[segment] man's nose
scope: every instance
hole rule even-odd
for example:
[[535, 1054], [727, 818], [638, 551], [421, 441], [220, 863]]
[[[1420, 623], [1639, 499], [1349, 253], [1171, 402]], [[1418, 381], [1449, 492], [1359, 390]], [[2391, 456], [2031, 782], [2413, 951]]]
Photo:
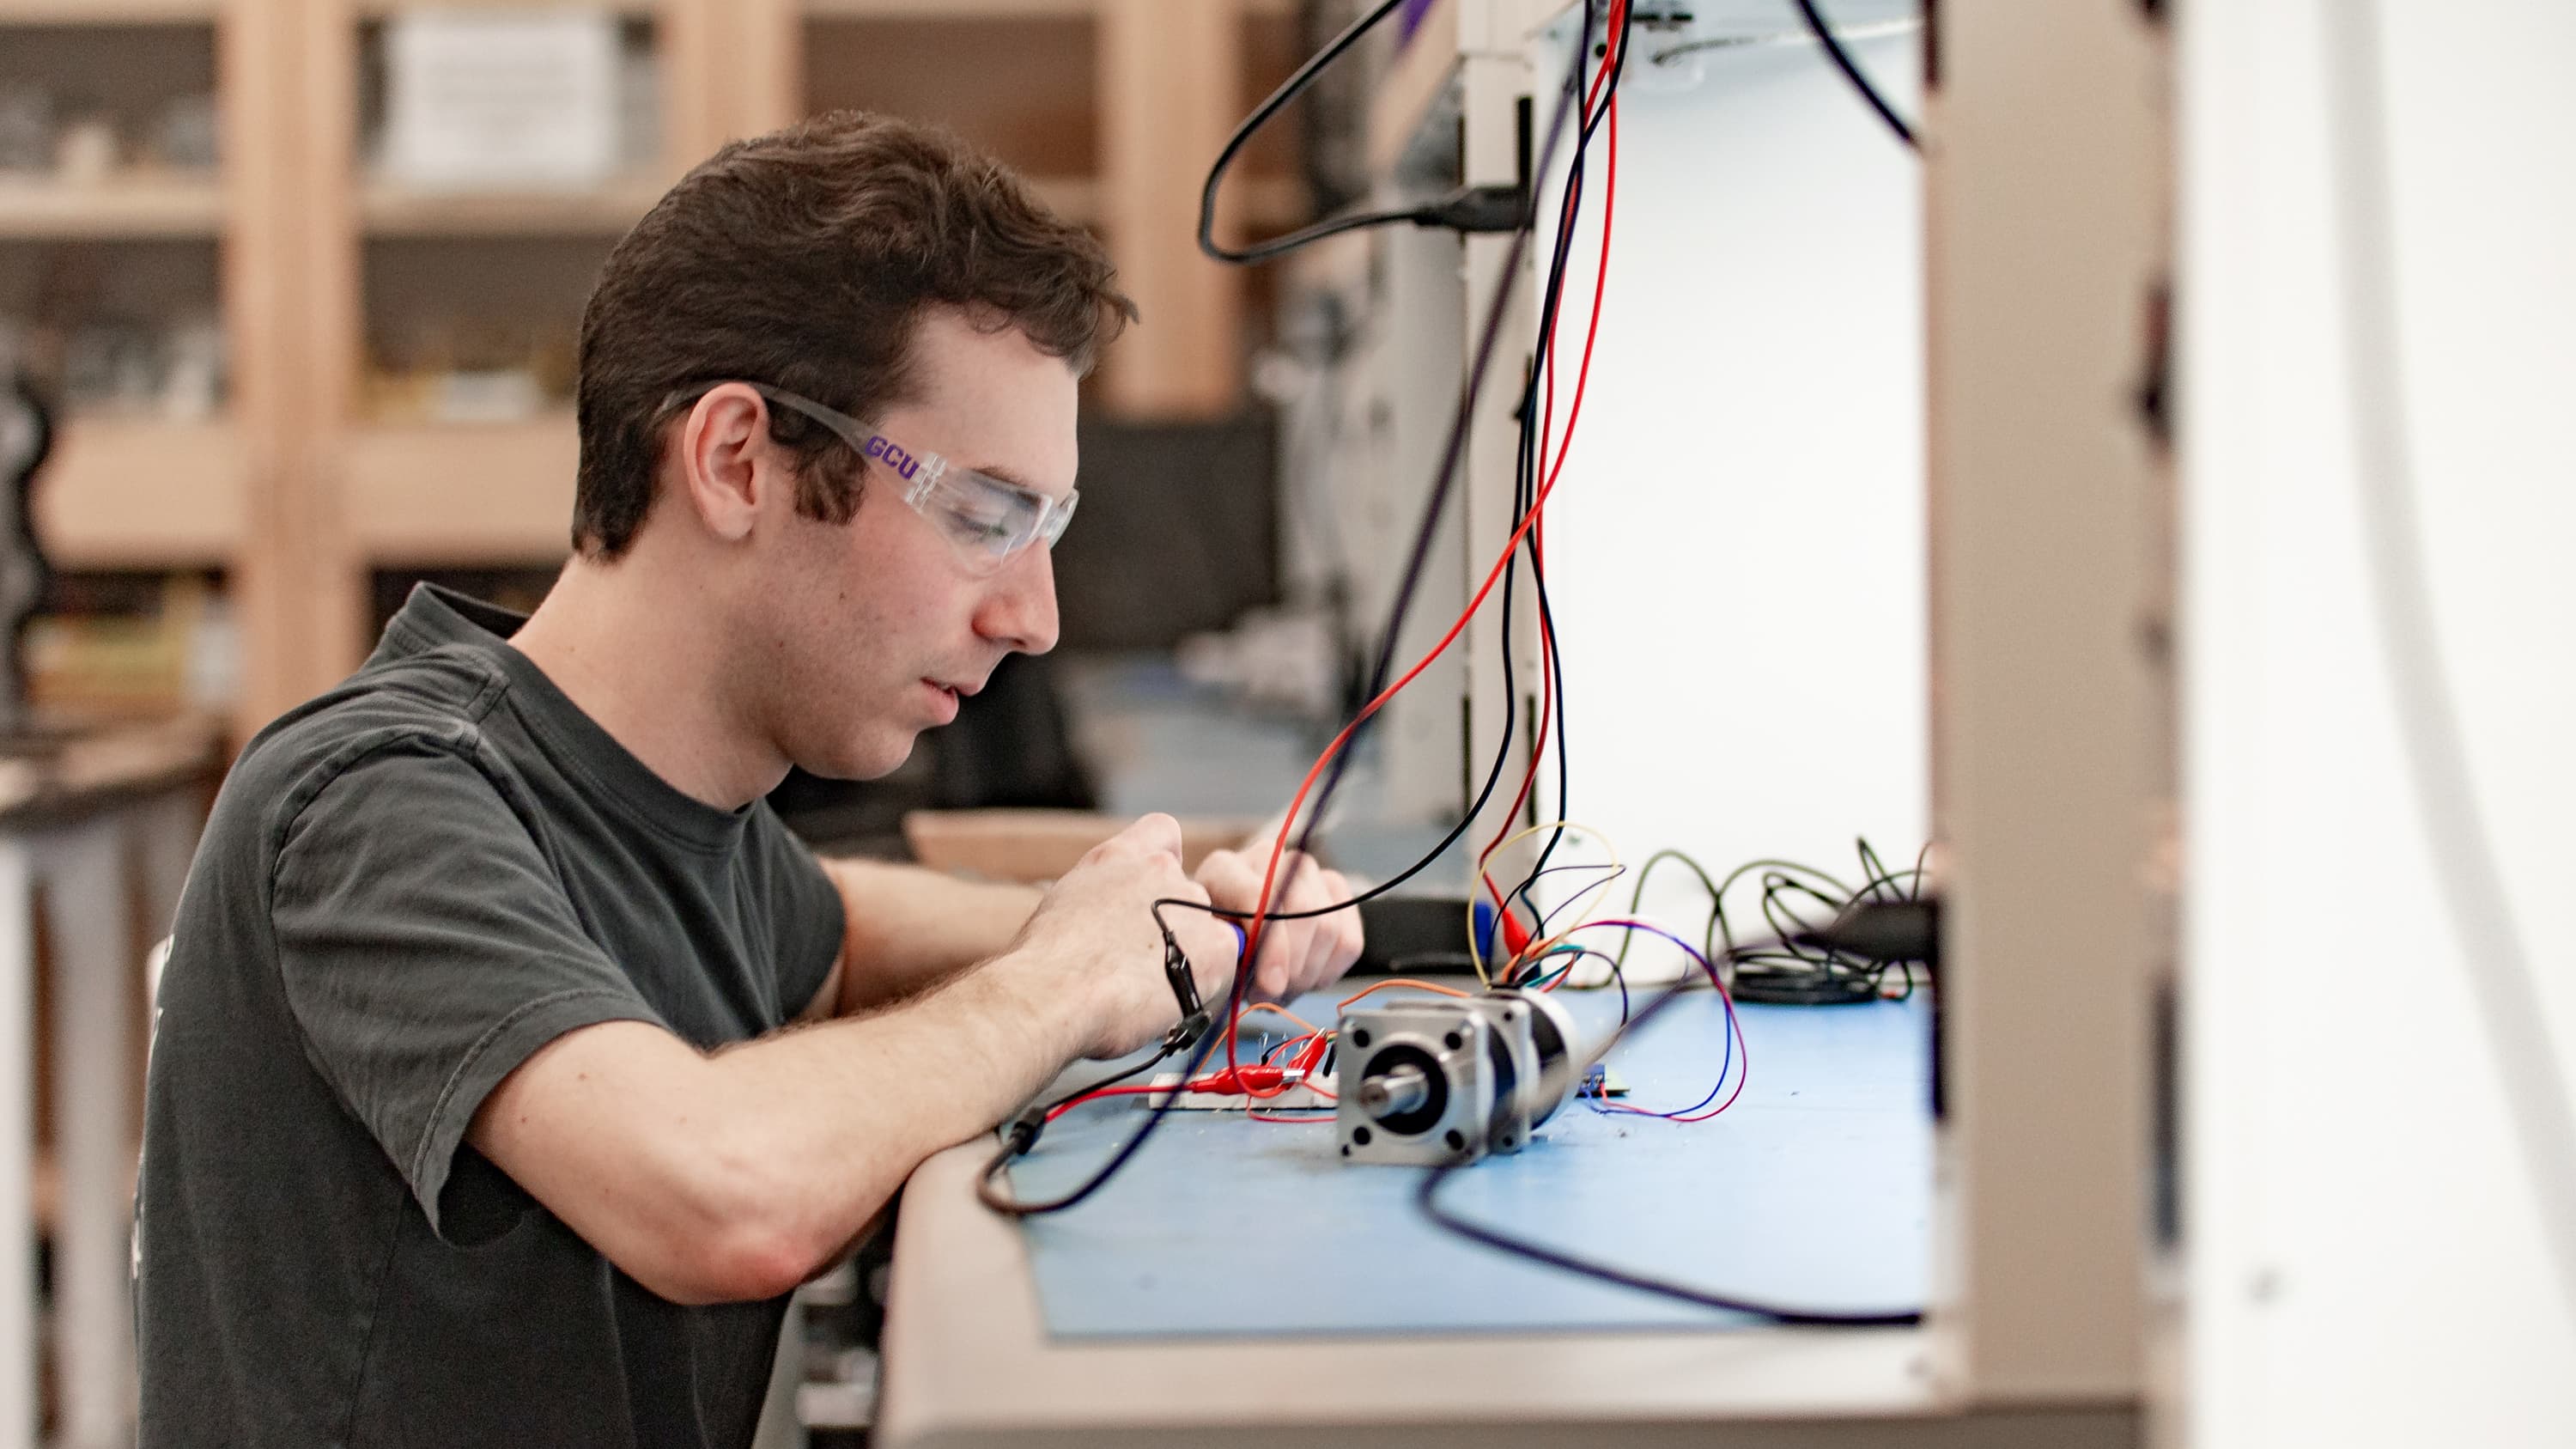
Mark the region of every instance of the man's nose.
[[1060, 632], [1050, 550], [1034, 545], [1009, 561], [997, 576], [977, 620], [978, 633], [1017, 652], [1042, 655], [1055, 647]]

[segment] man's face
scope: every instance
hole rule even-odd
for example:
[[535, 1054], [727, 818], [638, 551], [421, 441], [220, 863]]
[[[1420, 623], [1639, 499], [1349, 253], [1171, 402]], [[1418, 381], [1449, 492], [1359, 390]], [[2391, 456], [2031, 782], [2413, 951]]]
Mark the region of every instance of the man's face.
[[[1026, 547], [989, 575], [972, 568], [940, 526], [904, 502], [902, 481], [883, 462], [870, 460], [861, 475], [861, 506], [846, 526], [796, 514], [790, 498], [772, 536], [776, 605], [759, 611], [777, 624], [764, 659], [750, 660], [767, 727], [792, 762], [825, 777], [856, 779], [883, 776], [906, 760], [920, 731], [954, 719], [960, 695], [978, 691], [1008, 652], [1043, 653], [1055, 646], [1058, 624], [1050, 555], [1043, 546]], [[867, 419], [899, 444], [1055, 497], [1073, 489], [1076, 472], [1077, 379], [1065, 361], [1040, 352], [1018, 330], [980, 331], [952, 312], [932, 311], [916, 331], [917, 398]]]

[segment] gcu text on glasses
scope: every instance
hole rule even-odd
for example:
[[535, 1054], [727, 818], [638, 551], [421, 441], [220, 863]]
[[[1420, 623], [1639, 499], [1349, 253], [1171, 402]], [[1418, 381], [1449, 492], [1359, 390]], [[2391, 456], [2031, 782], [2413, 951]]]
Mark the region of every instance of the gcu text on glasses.
[[[976, 572], [993, 572], [1031, 544], [1053, 545], [1069, 523], [1079, 498], [1076, 490], [1057, 496], [1041, 493], [950, 462], [937, 453], [910, 451], [870, 425], [805, 397], [761, 383], [745, 383], [771, 404], [802, 414], [832, 431], [865, 459], [884, 465], [903, 483], [903, 500], [935, 525], [955, 544], [963, 561]], [[688, 395], [699, 395], [716, 384], [706, 384]]]

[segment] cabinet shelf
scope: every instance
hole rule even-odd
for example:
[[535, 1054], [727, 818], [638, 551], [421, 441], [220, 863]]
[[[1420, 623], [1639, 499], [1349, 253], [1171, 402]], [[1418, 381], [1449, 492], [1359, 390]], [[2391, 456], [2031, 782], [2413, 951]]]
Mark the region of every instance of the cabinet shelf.
[[[803, 15], [815, 19], [877, 19], [922, 20], [1021, 19], [1035, 17], [1089, 17], [1102, 8], [1103, 0], [803, 0]], [[1294, 16], [1299, 0], [1238, 0], [1240, 11], [1247, 16], [1265, 18]]]
[[216, 237], [224, 227], [225, 207], [222, 185], [215, 177], [154, 177], [113, 178], [89, 183], [19, 180], [0, 181], [0, 238], [28, 238]]
[[34, 502], [36, 524], [48, 556], [59, 568], [96, 569], [221, 566], [246, 535], [249, 465], [242, 432], [229, 421], [176, 422], [136, 419], [74, 417], [41, 475]]
[[[525, 11], [544, 8], [542, 0], [350, 0], [350, 10], [360, 18], [379, 19], [412, 11], [472, 9]], [[649, 18], [665, 8], [665, 0], [607, 0], [590, 8], [630, 17]]]
[[111, 25], [212, 24], [219, 16], [224, 0], [0, 0], [0, 25], [98, 26]]
[[[560, 387], [563, 338], [609, 244], [650, 210], [677, 172], [735, 136], [757, 134], [829, 105], [856, 105], [948, 124], [1016, 167], [1059, 214], [1099, 231], [1154, 324], [1120, 344], [1089, 405], [1138, 418], [1224, 413], [1238, 404], [1241, 331], [1254, 288], [1196, 255], [1188, 237], [1200, 171], [1236, 115], [1302, 57], [1299, 0], [599, 0], [620, 17], [621, 57], [651, 47], [651, 88], [621, 60], [620, 113], [652, 103], [658, 148], [597, 188], [459, 190], [411, 185], [374, 172], [362, 138], [381, 133], [388, 86], [381, 22], [422, 9], [546, 7], [543, 0], [0, 0], [0, 36], [76, 55], [135, 154], [164, 154], [141, 128], [173, 99], [213, 95], [225, 169], [218, 175], [134, 168], [87, 183], [0, 176], [0, 243], [17, 269], [44, 265], [56, 245], [97, 262], [118, 315], [220, 319], [232, 412], [200, 423], [87, 413], [69, 421], [34, 507], [51, 556], [67, 569], [227, 571], [237, 591], [245, 657], [240, 722], [253, 726], [342, 675], [366, 650], [366, 609], [351, 579], [409, 569], [542, 567], [565, 557], [579, 447], [569, 409], [493, 424], [422, 422], [411, 391], [377, 389], [371, 377], [416, 378], [471, 358], [524, 367]], [[1284, 126], [1226, 183], [1230, 225], [1247, 235], [1274, 235], [1312, 214]], [[370, 421], [365, 400], [381, 395], [387, 421]], [[185, 68], [150, 59], [184, 52]]]
[[475, 236], [498, 235], [569, 236], [622, 233], [644, 214], [662, 194], [666, 183], [653, 180], [622, 180], [589, 190], [465, 191], [423, 188], [382, 181], [365, 182], [358, 191], [357, 208], [364, 231], [375, 236]]
[[1034, 176], [1028, 178], [1029, 184], [1047, 206], [1065, 219], [1084, 226], [1097, 226], [1102, 214], [1102, 186], [1096, 178], [1084, 176]]
[[[1266, 229], [1297, 225], [1309, 219], [1310, 199], [1306, 184], [1291, 176], [1229, 176], [1225, 191], [1249, 226]], [[1104, 187], [1097, 178], [1078, 176], [1043, 176], [1030, 178], [1030, 183], [1049, 207], [1068, 220], [1095, 228], [1104, 222]]]
[[352, 428], [347, 441], [343, 501], [353, 546], [369, 562], [430, 566], [552, 561], [566, 555], [579, 444], [571, 412], [562, 410], [517, 423], [360, 424]]

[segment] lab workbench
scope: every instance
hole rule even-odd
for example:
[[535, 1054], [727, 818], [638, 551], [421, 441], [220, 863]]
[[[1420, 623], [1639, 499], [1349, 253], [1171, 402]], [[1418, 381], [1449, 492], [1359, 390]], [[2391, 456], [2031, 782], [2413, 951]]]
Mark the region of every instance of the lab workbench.
[[[1421, 1169], [1343, 1165], [1330, 1122], [1254, 1121], [1239, 1112], [1176, 1112], [1124, 1172], [1077, 1209], [1015, 1225], [978, 1205], [972, 1185], [994, 1145], [978, 1139], [928, 1161], [909, 1185], [896, 1242], [878, 1443], [889, 1446], [1200, 1445], [1244, 1429], [1401, 1429], [1400, 1443], [1510, 1445], [1705, 1443], [1720, 1422], [1749, 1445], [2133, 1444], [2131, 1415], [2085, 1409], [1963, 1414], [1945, 1398], [1927, 1329], [1791, 1329], [1583, 1278], [1497, 1253], [1431, 1224], [1414, 1205]], [[1568, 1102], [1520, 1153], [1488, 1158], [1447, 1181], [1442, 1204], [1479, 1222], [1547, 1245], [1731, 1295], [1808, 1308], [1867, 1311], [1920, 1306], [1931, 1289], [1932, 1124], [1928, 1096], [1930, 1011], [1920, 999], [1860, 1006], [1741, 1008], [1751, 1076], [1724, 1115], [1691, 1125]], [[1713, 992], [1679, 1003], [1611, 1056], [1635, 1106], [1680, 1110], [1704, 1097], [1726, 1056], [1723, 1012]], [[1133, 1096], [1068, 1113], [1010, 1173], [1016, 1194], [1048, 1196], [1081, 1181], [1142, 1118]], [[1586, 1029], [1605, 1032], [1618, 1018], [1615, 993], [1562, 993]], [[1291, 1009], [1329, 1022], [1333, 1002], [1306, 999]]]

